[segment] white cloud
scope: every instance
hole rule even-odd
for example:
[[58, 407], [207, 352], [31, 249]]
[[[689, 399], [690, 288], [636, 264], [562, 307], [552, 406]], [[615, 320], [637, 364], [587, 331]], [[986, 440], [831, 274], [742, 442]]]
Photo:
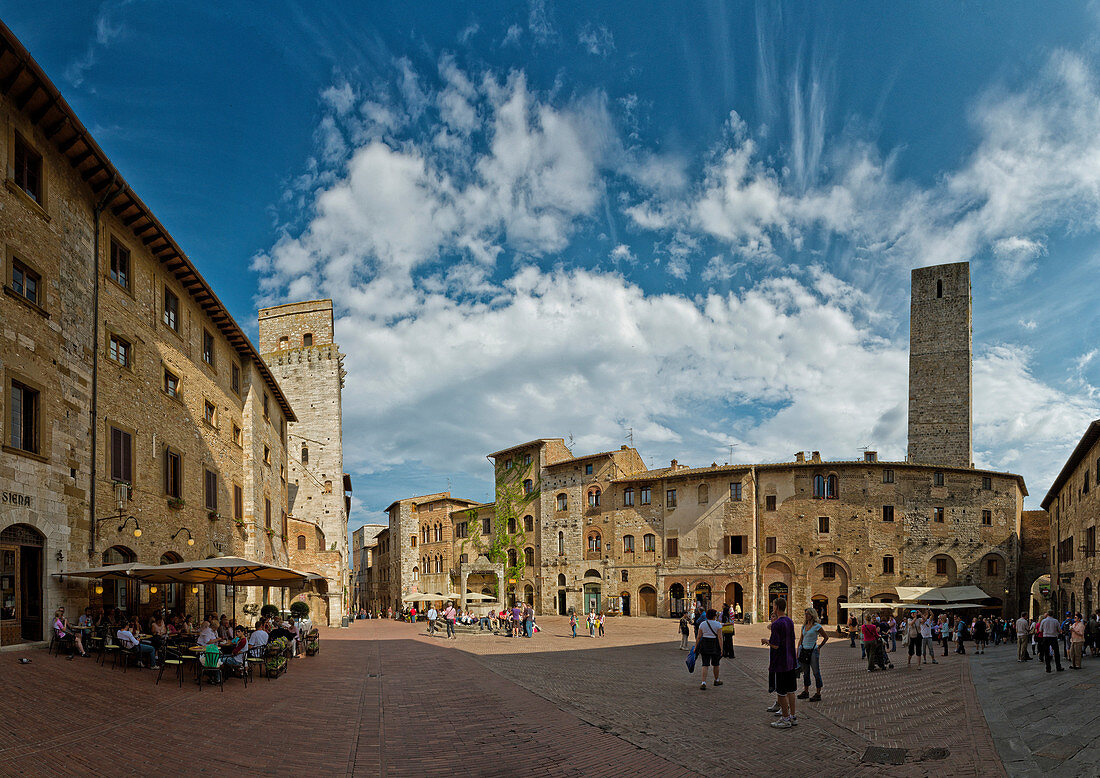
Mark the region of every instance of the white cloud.
[[1018, 324], [1025, 330], [1032, 331], [1036, 329], [1038, 325], [1036, 321], [1032, 319], [1025, 320], [1021, 319]]
[[108, 0], [99, 6], [94, 22], [94, 36], [81, 56], [68, 65], [65, 71], [65, 78], [75, 87], [82, 86], [87, 72], [95, 65], [102, 50], [108, 47], [125, 34], [125, 24], [118, 18], [125, 7], [131, 4], [134, 0]]
[[515, 46], [519, 46], [523, 32], [522, 26], [513, 23], [508, 29], [501, 43], [501, 47]]
[[578, 32], [578, 41], [587, 52], [595, 56], [606, 57], [615, 51], [614, 36], [605, 25], [595, 26], [587, 22]]

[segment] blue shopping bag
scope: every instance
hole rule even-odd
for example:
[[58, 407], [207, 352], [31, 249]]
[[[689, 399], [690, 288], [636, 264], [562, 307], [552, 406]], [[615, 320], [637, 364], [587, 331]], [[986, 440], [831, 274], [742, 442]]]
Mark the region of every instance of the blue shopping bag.
[[690, 649], [689, 654], [685, 662], [689, 673], [694, 673], [695, 669], [696, 661], [696, 650], [694, 645]]

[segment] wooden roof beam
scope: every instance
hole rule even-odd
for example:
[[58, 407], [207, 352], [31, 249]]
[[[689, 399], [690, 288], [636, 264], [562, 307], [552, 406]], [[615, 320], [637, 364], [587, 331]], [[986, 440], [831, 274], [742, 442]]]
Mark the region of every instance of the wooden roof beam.
[[2, 82], [0, 82], [0, 91], [6, 94], [11, 90], [18, 79], [26, 69], [26, 63], [24, 60], [20, 60], [17, 66], [8, 77]]
[[93, 152], [91, 147], [87, 146], [83, 152], [75, 157], [70, 158], [70, 163], [73, 168], [79, 168], [88, 158], [92, 156]]
[[61, 154], [65, 154], [79, 141], [83, 140], [82, 135], [78, 132], [74, 132], [74, 135], [65, 142], [58, 144], [57, 148]]
[[105, 170], [106, 164], [102, 162], [94, 165], [82, 173], [81, 174], [83, 180], [87, 182], [96, 175]]
[[41, 86], [37, 80], [35, 79], [22, 93], [13, 99], [13, 101], [18, 109], [22, 111], [30, 100], [39, 90]]
[[[56, 104], [56, 97], [51, 96], [37, 112], [32, 115], [31, 119], [35, 126], [39, 124]], [[46, 135], [48, 140], [53, 135]]]
[[[69, 119], [68, 115], [64, 115], [60, 120], [56, 122], [50, 127], [44, 130], [44, 134], [47, 140], [50, 140], [69, 123]], [[51, 105], [54, 104], [55, 101], [51, 101]]]

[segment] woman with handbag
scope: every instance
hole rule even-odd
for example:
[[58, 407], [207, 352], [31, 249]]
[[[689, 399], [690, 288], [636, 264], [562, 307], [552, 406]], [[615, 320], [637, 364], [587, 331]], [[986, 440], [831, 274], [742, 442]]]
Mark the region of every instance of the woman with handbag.
[[727, 603], [723, 608], [720, 619], [722, 626], [722, 656], [725, 658], [735, 658], [734, 647], [734, 639], [735, 629], [733, 615]]
[[[823, 684], [820, 672], [819, 648], [829, 641], [828, 635], [822, 627], [818, 613], [814, 608], [806, 608], [799, 646], [799, 663], [803, 678], [803, 692], [796, 698], [812, 701], [820, 701]], [[811, 671], [813, 673], [815, 684], [815, 694], [811, 697], [809, 691]]]

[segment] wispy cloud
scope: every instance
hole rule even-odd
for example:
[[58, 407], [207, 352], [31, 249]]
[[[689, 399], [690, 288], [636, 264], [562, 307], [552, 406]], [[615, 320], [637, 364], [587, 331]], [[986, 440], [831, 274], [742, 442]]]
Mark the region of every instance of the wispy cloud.
[[86, 48], [84, 54], [69, 64], [64, 73], [65, 78], [76, 88], [84, 83], [87, 72], [95, 65], [102, 50], [106, 48], [124, 35], [125, 27], [120, 17], [124, 8], [135, 0], [109, 0], [100, 5], [95, 17], [93, 35]]
[[585, 50], [590, 54], [601, 57], [608, 57], [615, 49], [614, 38], [610, 30], [604, 25], [595, 26], [587, 22], [578, 32], [578, 41]]

